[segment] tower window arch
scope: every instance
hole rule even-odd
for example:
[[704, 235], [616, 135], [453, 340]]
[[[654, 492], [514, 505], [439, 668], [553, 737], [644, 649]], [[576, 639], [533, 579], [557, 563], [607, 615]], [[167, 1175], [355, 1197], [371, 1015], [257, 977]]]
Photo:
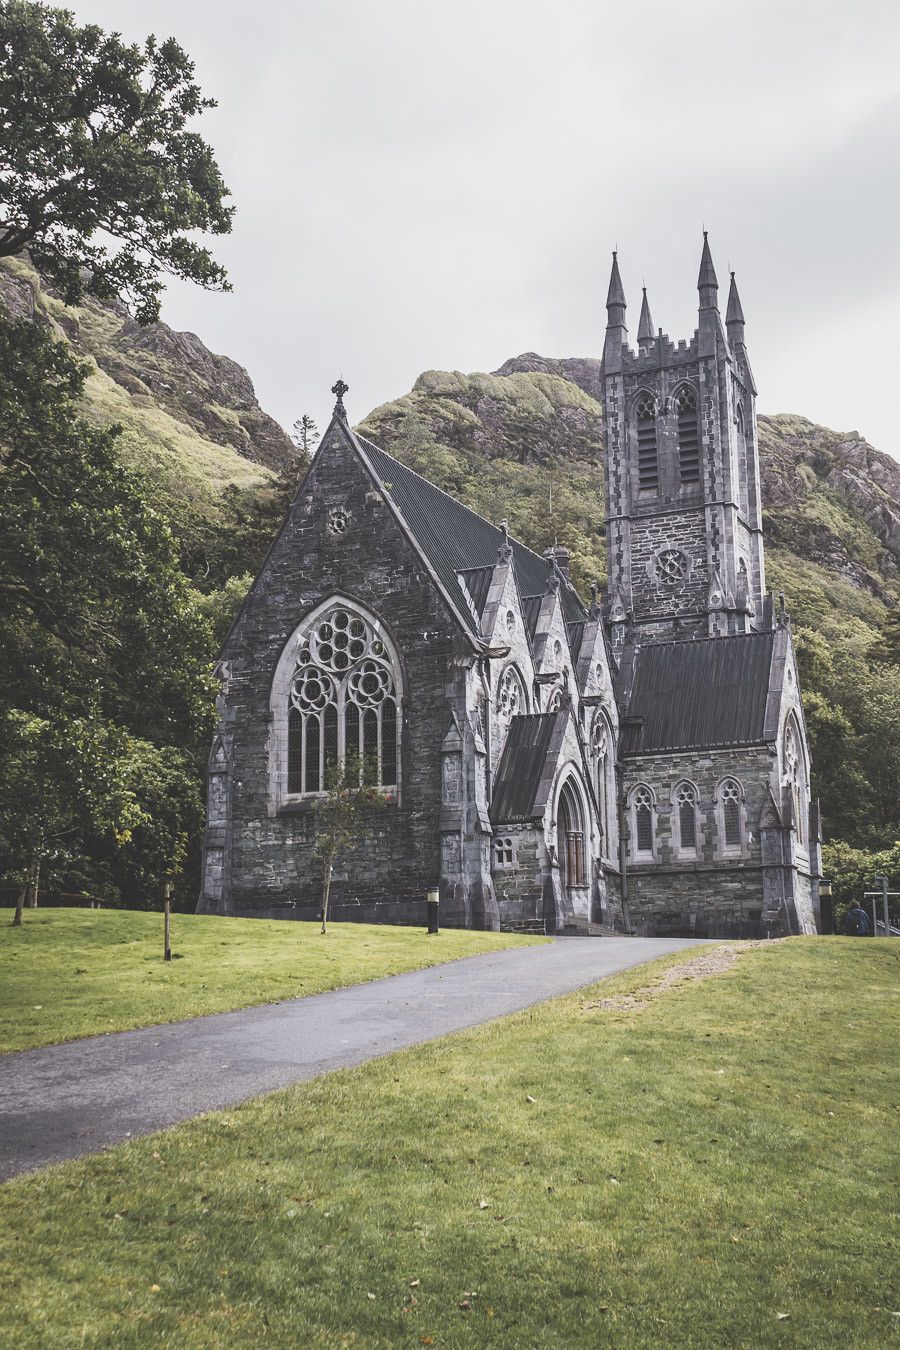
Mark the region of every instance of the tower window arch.
[[562, 884], [567, 888], [587, 886], [587, 878], [584, 817], [581, 803], [570, 779], [562, 786], [557, 807], [557, 846]]
[[638, 476], [638, 487], [640, 491], [659, 491], [659, 468], [657, 434], [656, 401], [650, 393], [642, 393], [634, 404], [634, 418], [637, 448]]
[[697, 857], [699, 849], [698, 804], [698, 795], [696, 787], [690, 782], [686, 780], [677, 784], [672, 793], [673, 815], [673, 841], [677, 855], [683, 857]]
[[379, 624], [348, 602], [336, 601], [318, 609], [300, 626], [280, 663], [273, 689], [273, 716], [285, 729], [275, 740], [284, 750], [284, 765], [276, 767], [276, 779], [281, 782], [283, 795], [308, 798], [327, 790], [330, 770], [352, 758], [360, 760], [360, 774], [372, 785], [395, 790], [398, 784], [400, 732], [399, 702], [402, 691], [399, 662], [392, 644]]
[[700, 482], [700, 448], [698, 402], [696, 390], [689, 384], [684, 384], [679, 389], [674, 400], [674, 409], [676, 424], [680, 483], [685, 484]]
[[629, 798], [630, 832], [633, 859], [640, 861], [652, 861], [655, 855], [655, 823], [656, 805], [652, 790], [643, 783], [632, 789]]

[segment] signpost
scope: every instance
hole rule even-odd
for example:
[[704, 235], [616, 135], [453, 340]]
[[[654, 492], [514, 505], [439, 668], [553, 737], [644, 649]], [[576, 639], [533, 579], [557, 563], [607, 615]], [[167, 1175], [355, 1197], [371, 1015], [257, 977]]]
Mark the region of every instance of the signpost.
[[170, 937], [171, 927], [171, 902], [172, 882], [166, 881], [164, 891], [164, 960], [169, 962], [172, 958]]
[[884, 931], [884, 937], [891, 937], [891, 929], [888, 899], [900, 897], [900, 891], [888, 891], [889, 882], [887, 876], [880, 876], [873, 879], [880, 889], [864, 892], [864, 897], [871, 900], [873, 928], [873, 936], [877, 936], [877, 911], [876, 904], [877, 900], [880, 896], [882, 900]]

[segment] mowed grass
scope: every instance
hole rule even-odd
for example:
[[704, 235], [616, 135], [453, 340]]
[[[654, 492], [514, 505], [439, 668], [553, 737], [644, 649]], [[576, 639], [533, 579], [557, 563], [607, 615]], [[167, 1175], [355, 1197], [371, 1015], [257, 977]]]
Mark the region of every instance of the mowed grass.
[[639, 988], [676, 956], [501, 1021], [306, 1084], [0, 1188], [0, 1343], [19, 1346], [300, 1347], [886, 1346], [898, 1335], [891, 1203], [896, 1171], [897, 943], [797, 938], [745, 952], [731, 972], [665, 992], [643, 1011], [611, 1012], [595, 1007], [598, 997]]
[[335, 923], [323, 937], [318, 923], [172, 915], [172, 962], [163, 961], [163, 915], [136, 911], [26, 909], [21, 928], [11, 928], [7, 910], [0, 919], [0, 1052], [46, 1045], [93, 1034], [138, 1027], [316, 993], [506, 947], [545, 941], [516, 935], [450, 930], [431, 936], [423, 929]]

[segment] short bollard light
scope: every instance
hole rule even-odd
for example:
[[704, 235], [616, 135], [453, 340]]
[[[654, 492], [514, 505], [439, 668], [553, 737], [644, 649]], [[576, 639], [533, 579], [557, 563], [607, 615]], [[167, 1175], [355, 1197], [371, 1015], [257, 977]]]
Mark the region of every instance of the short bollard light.
[[426, 896], [427, 920], [427, 928], [429, 934], [437, 934], [439, 931], [439, 894], [437, 890], [429, 890]]

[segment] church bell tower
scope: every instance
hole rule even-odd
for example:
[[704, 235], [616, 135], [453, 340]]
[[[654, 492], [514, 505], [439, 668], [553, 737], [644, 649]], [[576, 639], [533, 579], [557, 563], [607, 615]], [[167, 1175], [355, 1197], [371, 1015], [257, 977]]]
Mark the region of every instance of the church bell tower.
[[674, 342], [660, 329], [655, 332], [645, 288], [635, 350], [630, 346], [626, 324], [626, 300], [615, 252], [607, 300], [608, 319], [601, 369], [605, 426], [605, 478], [608, 579], [607, 615], [615, 646], [620, 646], [629, 627], [639, 643], [750, 632], [770, 624], [762, 609], [765, 586], [754, 382], [744, 338], [744, 318], [733, 272], [724, 325], [718, 307], [718, 283], [705, 231], [697, 286], [699, 297], [698, 327], [690, 340]]

